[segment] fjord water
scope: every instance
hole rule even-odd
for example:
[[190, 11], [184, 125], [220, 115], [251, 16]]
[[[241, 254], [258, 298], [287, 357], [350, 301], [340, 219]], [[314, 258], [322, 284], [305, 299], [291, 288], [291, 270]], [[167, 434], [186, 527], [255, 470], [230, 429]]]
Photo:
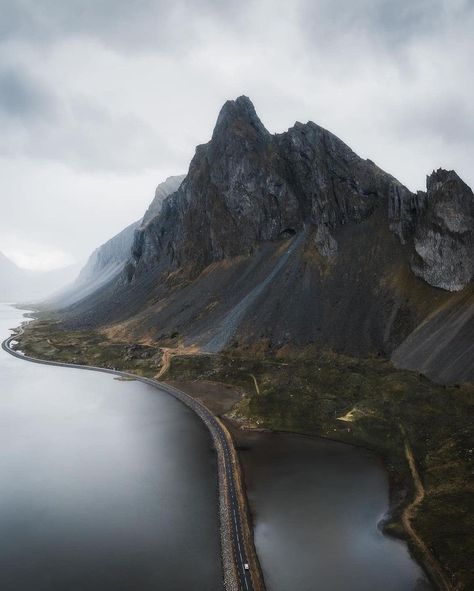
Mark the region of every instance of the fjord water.
[[361, 449], [331, 441], [287, 434], [251, 433], [242, 438], [240, 456], [243, 462], [249, 500], [254, 518], [255, 542], [268, 591], [423, 591], [431, 589], [418, 565], [412, 560], [404, 543], [384, 536], [376, 525], [388, 508], [388, 484], [385, 470], [375, 456]]
[[[35, 364], [15, 358], [0, 349], [0, 590], [5, 591], [89, 591], [149, 590], [180, 591], [189, 589], [207, 591], [222, 590], [218, 520], [217, 478], [215, 456], [207, 429], [197, 416], [179, 401], [143, 383], [117, 380], [111, 375], [82, 370]], [[0, 304], [0, 335], [3, 340], [23, 320], [21, 311]]]
[[[85, 370], [38, 365], [17, 359], [0, 350], [0, 590], [5, 591], [100, 591], [117, 590], [210, 591], [222, 589], [217, 509], [218, 505], [215, 457], [207, 430], [198, 417], [174, 398], [143, 383], [117, 380], [113, 376]], [[420, 569], [411, 559], [405, 545], [382, 535], [376, 525], [388, 506], [388, 485], [385, 470], [369, 452], [333, 442], [283, 434], [245, 433], [245, 450], [241, 453], [255, 525], [256, 545], [269, 591], [409, 591], [430, 589]], [[22, 312], [0, 304], [0, 334], [3, 338], [22, 321]]]

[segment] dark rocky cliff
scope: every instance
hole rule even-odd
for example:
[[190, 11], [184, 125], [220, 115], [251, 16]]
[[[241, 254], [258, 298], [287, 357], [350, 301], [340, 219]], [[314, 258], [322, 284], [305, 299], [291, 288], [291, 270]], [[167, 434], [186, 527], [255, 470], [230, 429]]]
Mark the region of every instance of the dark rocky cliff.
[[[149, 221], [160, 213], [164, 200], [178, 189], [185, 177], [185, 175], [178, 175], [174, 176], [171, 176], [167, 178], [156, 187], [154, 198], [144, 215], [141, 221], [141, 225], [145, 225]], [[128, 248], [128, 255], [130, 254]]]
[[313, 123], [297, 123], [285, 133], [272, 135], [265, 129], [248, 97], [241, 97], [222, 106], [210, 143], [198, 146], [187, 175], [177, 191], [165, 199], [161, 212], [136, 231], [129, 261], [120, 277], [67, 314], [68, 325], [118, 324], [132, 338], [173, 339], [214, 351], [238, 342], [239, 346], [323, 346], [355, 354], [390, 354], [426, 317], [448, 302], [453, 293], [469, 287], [473, 273], [473, 194], [455, 173], [439, 170], [428, 178], [427, 192], [413, 193], [371, 161], [362, 159], [333, 134]]
[[149, 220], [160, 214], [165, 198], [176, 191], [186, 175], [170, 176], [156, 187], [154, 198], [142, 219], [130, 225], [109, 240], [93, 252], [78, 278], [79, 283], [87, 282], [107, 273], [109, 268], [118, 268], [121, 270], [130, 257], [131, 247], [133, 243], [135, 231], [145, 227]]
[[423, 200], [424, 205], [422, 214], [418, 217], [414, 235], [415, 256], [412, 265], [413, 272], [432, 285], [451, 291], [459, 291], [469, 284], [474, 274], [474, 199], [472, 190], [463, 182], [455, 172], [440, 169], [427, 177], [427, 193]]

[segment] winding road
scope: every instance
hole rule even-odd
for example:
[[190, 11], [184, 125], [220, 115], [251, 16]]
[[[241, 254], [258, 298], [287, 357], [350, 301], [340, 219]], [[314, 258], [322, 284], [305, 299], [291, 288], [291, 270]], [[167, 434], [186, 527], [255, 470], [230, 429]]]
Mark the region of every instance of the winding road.
[[2, 349], [8, 353], [20, 359], [39, 364], [74, 368], [111, 374], [143, 382], [152, 386], [162, 392], [171, 395], [185, 404], [195, 412], [205, 423], [212, 435], [219, 462], [219, 492], [221, 508], [220, 514], [221, 522], [221, 539], [225, 584], [227, 591], [258, 591], [263, 588], [260, 572], [255, 572], [256, 559], [250, 561], [249, 557], [253, 550], [249, 545], [248, 536], [244, 536], [244, 524], [248, 528], [246, 509], [243, 505], [242, 496], [238, 492], [238, 486], [240, 482], [239, 464], [236, 458], [236, 453], [229, 435], [220, 421], [202, 404], [184, 392], [167, 384], [126, 372], [104, 368], [42, 360], [24, 355], [14, 350], [12, 344], [22, 332], [19, 332], [2, 341]]

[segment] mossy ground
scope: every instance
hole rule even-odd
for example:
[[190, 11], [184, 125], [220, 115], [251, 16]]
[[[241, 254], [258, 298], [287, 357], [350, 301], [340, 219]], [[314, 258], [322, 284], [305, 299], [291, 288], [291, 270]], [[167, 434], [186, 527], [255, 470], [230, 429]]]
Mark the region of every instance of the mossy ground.
[[20, 349], [27, 355], [38, 358], [82, 365], [90, 365], [133, 372], [146, 377], [153, 377], [159, 370], [161, 366], [162, 352], [160, 347], [148, 345], [114, 342], [97, 331], [65, 331], [60, 329], [59, 324], [53, 321], [41, 321], [37, 320], [24, 326], [24, 334], [19, 337]]
[[[455, 589], [464, 590], [474, 589], [474, 486], [473, 482], [474, 446], [474, 385], [439, 386], [414, 372], [396, 370], [387, 360], [379, 358], [359, 359], [324, 351], [306, 350], [295, 354], [289, 351], [271, 355], [234, 350], [220, 355], [184, 355], [172, 357], [169, 369], [161, 379], [177, 381], [219, 382], [236, 386], [245, 394], [227, 416], [250, 426], [323, 436], [374, 449], [385, 459], [392, 480], [392, 515], [384, 528], [395, 535], [405, 535], [399, 519], [403, 505], [412, 495], [412, 481], [404, 452], [405, 437], [411, 446], [426, 495], [416, 514], [413, 525], [434, 556], [444, 568]], [[117, 368], [155, 376], [161, 364], [160, 347], [114, 343], [98, 333], [64, 332], [53, 323], [37, 321], [26, 327], [20, 346], [25, 353], [43, 358]]]

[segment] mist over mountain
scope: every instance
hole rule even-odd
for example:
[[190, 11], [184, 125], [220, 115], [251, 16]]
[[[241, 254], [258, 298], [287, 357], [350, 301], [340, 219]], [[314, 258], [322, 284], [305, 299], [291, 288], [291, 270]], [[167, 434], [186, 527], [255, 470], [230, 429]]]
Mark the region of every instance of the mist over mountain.
[[474, 370], [468, 354], [474, 332], [473, 252], [474, 238], [474, 204], [472, 191], [454, 171], [437, 170], [428, 176], [426, 190], [413, 193], [371, 161], [362, 159], [333, 134], [314, 123], [297, 123], [286, 132], [274, 135], [266, 130], [247, 96], [224, 104], [209, 143], [197, 147], [186, 178], [164, 201], [161, 209], [146, 212], [144, 224], [125, 230], [124, 240], [117, 238], [122, 256], [133, 233], [133, 244], [122, 269], [109, 278], [105, 267], [98, 267], [102, 281], [94, 291], [64, 311], [63, 318], [67, 327], [107, 327], [115, 337], [195, 346], [204, 351], [217, 352], [229, 347], [272, 350], [287, 348], [321, 347], [353, 355], [393, 355], [398, 365], [417, 369], [440, 381], [474, 379]]
[[0, 251], [0, 301], [13, 301], [25, 288], [24, 284], [25, 278], [23, 273], [19, 267], [18, 267], [4, 255]]
[[[146, 224], [161, 212], [162, 206], [165, 199], [179, 188], [186, 175], [181, 175], [171, 176], [157, 186], [154, 197], [141, 221], [141, 226], [147, 225]], [[130, 251], [126, 254], [129, 255]]]
[[94, 251], [89, 258], [72, 285], [63, 290], [47, 303], [49, 306], [64, 307], [69, 306], [89, 296], [120, 274], [129, 258], [134, 237], [134, 233], [152, 217], [159, 214], [164, 199], [171, 193], [175, 192], [185, 177], [183, 174], [169, 177], [157, 186], [154, 198], [143, 218], [129, 225]]
[[23, 303], [31, 303], [50, 295], [61, 288], [72, 280], [77, 274], [78, 268], [73, 266], [45, 272], [33, 271], [22, 269], [0, 252], [0, 302]]

